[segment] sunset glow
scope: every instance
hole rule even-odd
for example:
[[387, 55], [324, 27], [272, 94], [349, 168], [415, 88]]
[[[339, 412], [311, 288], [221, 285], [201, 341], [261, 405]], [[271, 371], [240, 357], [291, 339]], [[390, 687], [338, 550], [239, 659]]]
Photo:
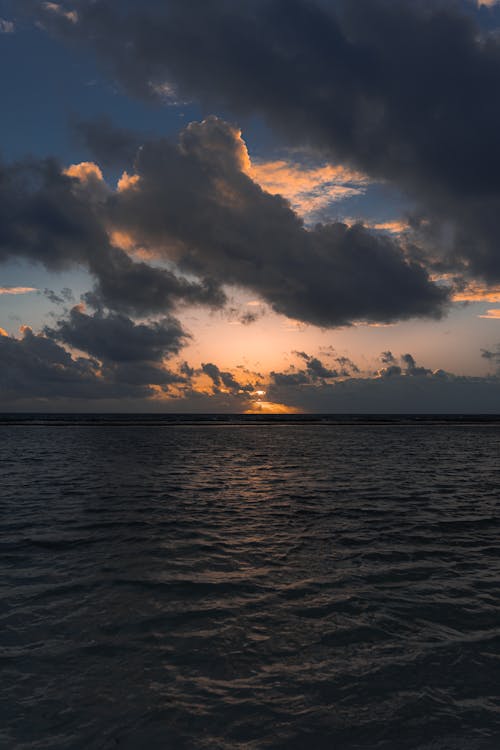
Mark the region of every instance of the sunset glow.
[[[496, 111], [486, 82], [495, 80], [497, 63], [489, 51], [497, 38], [498, 13], [493, 2], [456, 6], [440, 27], [437, 12], [406, 6], [373, 36], [332, 2], [307, 4], [312, 29], [292, 18], [290, 36], [270, 41], [262, 10], [234, 3], [222, 21], [217, 0], [200, 27], [180, 9], [170, 20], [188, 57], [182, 58], [175, 45], [161, 41], [173, 5], [167, 0], [162, 11], [144, 5], [144, 38], [133, 20], [136, 0], [118, 10], [99, 1], [37, 3], [28, 0], [23, 11], [2, 12], [0, 28], [9, 70], [17, 71], [4, 104], [7, 112], [2, 189], [4, 212], [0, 252], [5, 272], [0, 291], [0, 319], [5, 374], [4, 408], [32, 408], [42, 399], [47, 409], [273, 412], [281, 413], [382, 408], [409, 411], [431, 405], [439, 388], [442, 410], [460, 408], [462, 387], [473, 389], [486, 411], [498, 407], [491, 379], [497, 363], [500, 277], [497, 231], [496, 146], [493, 136]], [[453, 68], [475, 103], [458, 123], [444, 49], [466, 16], [455, 59], [477, 61], [479, 73]], [[234, 29], [260, 28], [263, 47], [237, 57], [216, 19]], [[420, 70], [430, 44], [437, 47], [432, 75], [422, 71], [414, 113], [409, 117], [404, 70]], [[19, 91], [45, 98], [42, 117], [32, 115], [29, 135], [15, 123], [27, 122]], [[320, 27], [344, 44], [327, 51], [313, 41]], [[370, 75], [360, 61], [377, 58], [383, 48], [386, 79], [375, 65]], [[20, 77], [28, 45], [38, 63]], [[352, 65], [359, 73], [356, 85], [340, 74]], [[219, 49], [220, 69], [212, 56], [198, 55], [199, 49]], [[461, 143], [460, 170], [451, 145]], [[200, 48], [186, 31], [194, 23]], [[378, 20], [380, 0], [369, 0]], [[416, 46], [398, 44], [408, 34]], [[481, 112], [488, 112], [488, 122], [480, 129]], [[267, 59], [268, 74], [254, 62]], [[60, 96], [72, 117], [61, 114]], [[483, 165], [468, 175], [469, 164]]]

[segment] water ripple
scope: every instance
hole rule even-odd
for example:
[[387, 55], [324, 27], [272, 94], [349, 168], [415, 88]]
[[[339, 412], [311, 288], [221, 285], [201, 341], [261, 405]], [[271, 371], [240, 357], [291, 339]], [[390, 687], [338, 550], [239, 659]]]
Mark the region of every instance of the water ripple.
[[494, 425], [300, 424], [191, 424], [162, 430], [146, 419], [138, 427], [130, 417], [126, 424], [65, 423], [65, 427], [1, 424], [0, 659], [3, 675], [0, 685], [0, 745], [21, 750], [147, 748], [258, 750], [338, 749], [343, 750], [492, 750], [500, 747], [500, 513], [500, 429]]

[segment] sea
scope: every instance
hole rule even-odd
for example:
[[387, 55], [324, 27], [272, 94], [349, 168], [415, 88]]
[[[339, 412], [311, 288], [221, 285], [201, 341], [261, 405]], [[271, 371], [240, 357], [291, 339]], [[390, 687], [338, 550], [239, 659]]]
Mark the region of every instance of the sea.
[[500, 417], [399, 416], [59, 415], [0, 415], [0, 747], [10, 750], [367, 750], [499, 750], [500, 738]]

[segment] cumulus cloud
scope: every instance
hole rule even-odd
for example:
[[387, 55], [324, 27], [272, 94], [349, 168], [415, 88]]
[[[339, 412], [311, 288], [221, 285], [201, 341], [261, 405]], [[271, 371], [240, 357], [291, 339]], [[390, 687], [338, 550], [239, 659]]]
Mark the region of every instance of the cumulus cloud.
[[68, 318], [59, 320], [55, 328], [45, 328], [45, 335], [91, 355], [105, 362], [134, 362], [143, 361], [158, 362], [179, 352], [186, 342], [187, 336], [178, 320], [171, 316], [145, 323], [137, 323], [123, 314], [96, 312], [90, 315], [78, 304], [71, 310]]
[[218, 366], [213, 363], [202, 364], [201, 371], [205, 374], [213, 381], [214, 393], [227, 392], [227, 391], [234, 394], [251, 392], [255, 387], [251, 384], [243, 385], [236, 379], [232, 373], [221, 371]]
[[[46, 328], [43, 333], [35, 333], [30, 327], [24, 327], [19, 338], [9, 336], [4, 330], [0, 338], [0, 401], [4, 407], [11, 408], [14, 403], [25, 401], [35, 404], [41, 399], [52, 406], [64, 400], [95, 401], [114, 399], [139, 399], [145, 401], [169, 394], [170, 388], [186, 382], [185, 374], [168, 369], [162, 360], [178, 351], [183, 335], [175, 320], [169, 319], [148, 324], [136, 324], [122, 316], [114, 315], [103, 318], [98, 315], [88, 316], [78, 308], [74, 308], [69, 319], [60, 321], [55, 329]], [[130, 341], [114, 339], [117, 335], [127, 335]], [[82, 351], [84, 356], [74, 354], [74, 348]], [[72, 353], [64, 345], [73, 348]]]
[[292, 318], [326, 327], [347, 324], [355, 320], [386, 322], [416, 316], [440, 316], [448, 300], [448, 290], [433, 283], [421, 265], [406, 259], [403, 248], [390, 238], [370, 231], [360, 224], [350, 226], [337, 222], [307, 228], [283, 197], [265, 192], [248, 174], [249, 155], [239, 130], [217, 118], [211, 117], [200, 123], [192, 123], [182, 132], [177, 145], [165, 140], [144, 143], [135, 160], [135, 182], [109, 199], [109, 219], [113, 225], [133, 237], [137, 244], [177, 263], [184, 272], [213, 279], [217, 285], [230, 284], [257, 292], [276, 311]]
[[24, 328], [20, 339], [7, 336], [0, 336], [0, 357], [2, 364], [0, 371], [0, 399], [4, 405], [24, 399], [35, 401], [41, 399], [56, 403], [59, 399], [70, 398], [90, 400], [108, 398], [145, 398], [152, 394], [148, 387], [139, 387], [125, 383], [116, 382], [111, 379], [102, 377], [99, 364], [94, 358], [74, 357], [56, 342], [40, 334], [36, 334], [29, 328]]
[[[144, 143], [135, 157], [134, 173], [123, 178], [115, 191], [107, 186], [99, 166], [89, 161], [62, 169], [53, 159], [1, 167], [0, 198], [0, 258], [25, 257], [57, 270], [74, 265], [84, 265], [96, 279], [95, 289], [85, 297], [87, 304], [130, 314], [146, 315], [170, 309], [180, 301], [221, 307], [225, 302], [224, 285], [234, 285], [259, 294], [275, 311], [297, 320], [327, 327], [349, 324], [354, 321], [387, 322], [421, 316], [441, 316], [448, 302], [448, 289], [433, 283], [423, 265], [406, 257], [405, 248], [389, 237], [369, 230], [361, 224], [349, 226], [337, 221], [308, 228], [283, 197], [265, 192], [248, 174], [249, 156], [239, 130], [214, 116], [200, 123], [192, 123], [181, 132], [178, 144], [164, 139]], [[161, 265], [130, 257], [135, 248], [145, 259], [156, 259]]]
[[67, 15], [73, 11], [68, 3], [63, 12], [25, 1], [52, 32], [91, 46], [106, 66], [133, 94], [153, 98], [157, 87], [167, 80], [184, 98], [197, 97], [205, 104], [245, 115], [258, 114], [291, 145], [312, 145], [332, 160], [377, 180], [389, 181], [413, 198], [419, 208], [411, 228], [433, 258], [440, 259], [441, 269], [454, 268], [492, 283], [500, 281], [497, 220], [500, 203], [500, 147], [499, 143], [500, 105], [496, 93], [500, 78], [500, 44], [490, 25], [498, 22], [497, 7], [491, 2], [451, 0], [445, 2], [370, 0], [260, 0], [235, 4], [226, 0], [165, 0], [133, 0], [124, 7], [108, 0], [84, 0], [78, 3], [78, 24]]
[[306, 370], [308, 374], [313, 381], [320, 379], [325, 379], [338, 377], [338, 371], [334, 369], [331, 369], [325, 366], [322, 361], [315, 357], [311, 356], [304, 352], [297, 352], [297, 355], [305, 361], [306, 365]]
[[166, 268], [155, 267], [144, 262], [135, 262], [120, 248], [112, 244], [107, 225], [106, 204], [111, 193], [104, 183], [100, 169], [92, 163], [74, 165], [65, 170], [53, 159], [27, 161], [0, 165], [0, 262], [11, 259], [24, 258], [56, 271], [78, 266], [86, 267], [96, 279], [96, 287], [88, 299], [96, 306], [105, 305], [113, 309], [143, 314], [161, 312], [170, 309], [180, 300], [195, 304], [221, 306], [225, 300], [223, 292], [212, 282], [206, 280], [190, 281]]

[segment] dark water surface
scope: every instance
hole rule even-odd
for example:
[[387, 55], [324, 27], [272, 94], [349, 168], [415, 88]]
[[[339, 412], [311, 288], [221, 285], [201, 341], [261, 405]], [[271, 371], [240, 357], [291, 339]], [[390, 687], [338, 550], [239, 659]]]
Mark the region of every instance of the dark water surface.
[[5, 420], [0, 426], [0, 586], [0, 746], [7, 748], [272, 749], [355, 748], [496, 750], [500, 744], [500, 427], [494, 423], [317, 423], [169, 424], [131, 418], [126, 423], [37, 422]]

